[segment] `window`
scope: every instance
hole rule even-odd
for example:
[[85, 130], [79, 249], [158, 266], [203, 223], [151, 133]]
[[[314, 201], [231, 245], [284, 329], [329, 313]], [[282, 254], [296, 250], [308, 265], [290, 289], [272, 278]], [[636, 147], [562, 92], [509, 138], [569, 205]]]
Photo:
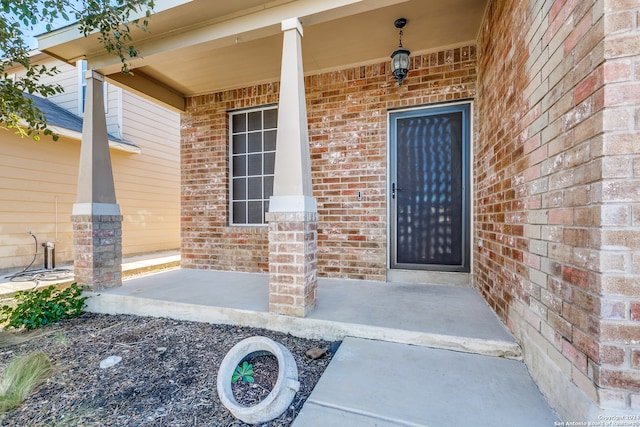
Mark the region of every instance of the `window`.
[[[87, 60], [78, 60], [76, 63], [76, 67], [78, 70], [78, 86], [79, 90], [78, 105], [78, 115], [83, 117], [84, 113], [84, 107], [86, 98], [87, 90], [87, 83], [84, 76], [86, 70], [87, 70]], [[108, 111], [107, 95], [106, 86], [103, 81], [103, 94], [105, 111]]]
[[273, 192], [277, 124], [277, 110], [275, 106], [259, 109], [239, 111], [230, 113], [230, 174], [231, 178], [230, 193], [230, 224], [235, 225], [265, 225], [264, 213], [268, 211], [269, 199]]
[[86, 81], [84, 77], [84, 73], [87, 69], [87, 60], [79, 60], [75, 63], [79, 73], [78, 80], [79, 95], [78, 100], [78, 114], [83, 117], [84, 111], [84, 105], [86, 97], [86, 92], [87, 86]]

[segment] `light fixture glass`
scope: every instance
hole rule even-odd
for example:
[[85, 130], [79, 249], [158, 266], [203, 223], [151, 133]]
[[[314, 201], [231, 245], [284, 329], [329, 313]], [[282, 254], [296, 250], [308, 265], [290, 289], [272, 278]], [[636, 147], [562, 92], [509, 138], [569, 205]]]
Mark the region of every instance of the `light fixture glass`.
[[409, 68], [409, 60], [410, 50], [404, 49], [402, 43], [403, 29], [407, 21], [405, 18], [399, 18], [394, 22], [394, 26], [400, 30], [399, 35], [399, 47], [391, 54], [391, 72], [398, 81], [399, 87], [407, 76]]

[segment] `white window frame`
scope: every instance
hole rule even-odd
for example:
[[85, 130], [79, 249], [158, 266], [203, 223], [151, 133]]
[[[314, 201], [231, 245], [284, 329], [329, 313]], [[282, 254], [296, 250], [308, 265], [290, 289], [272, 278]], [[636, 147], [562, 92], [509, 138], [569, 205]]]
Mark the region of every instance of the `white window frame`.
[[[87, 60], [76, 60], [76, 67], [78, 71], [78, 115], [83, 118], [84, 114], [84, 107], [86, 95], [86, 91], [87, 85], [86, 80], [84, 77], [84, 73], [87, 69]], [[103, 96], [105, 113], [109, 112], [108, 111], [108, 99], [107, 86], [104, 81], [102, 85], [103, 91]]]
[[84, 103], [86, 95], [86, 81], [84, 77], [84, 73], [87, 69], [87, 60], [77, 60], [76, 63], [76, 67], [78, 71], [78, 115], [82, 117], [84, 114]]
[[[229, 225], [246, 227], [267, 226], [264, 214], [268, 211], [269, 199], [273, 192], [273, 186], [275, 155], [275, 142], [277, 131], [277, 105], [270, 105], [255, 108], [232, 111], [228, 112], [229, 140]], [[261, 128], [250, 128], [250, 118], [256, 118], [259, 112], [261, 119]], [[260, 180], [260, 197], [256, 197], [257, 191], [255, 184]], [[260, 221], [256, 219], [257, 206], [261, 206]], [[234, 126], [236, 120], [244, 120], [244, 125]], [[256, 173], [257, 164], [260, 163], [260, 173]], [[245, 146], [241, 149], [243, 139]], [[265, 118], [269, 119], [265, 126]], [[259, 142], [260, 150], [257, 149]], [[273, 114], [275, 110], [275, 119]]]

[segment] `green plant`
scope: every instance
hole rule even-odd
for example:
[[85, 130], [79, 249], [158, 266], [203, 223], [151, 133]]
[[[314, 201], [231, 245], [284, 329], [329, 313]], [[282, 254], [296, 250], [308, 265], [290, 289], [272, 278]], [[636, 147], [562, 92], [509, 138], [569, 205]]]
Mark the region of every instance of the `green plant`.
[[237, 366], [234, 373], [232, 377], [232, 382], [234, 383], [240, 381], [240, 380], [249, 383], [254, 383], [253, 372], [253, 366], [246, 361], [245, 360], [242, 364]]
[[6, 323], [5, 329], [10, 327], [17, 328], [23, 327], [28, 330], [80, 315], [83, 311], [87, 297], [81, 295], [82, 290], [74, 283], [64, 290], [58, 290], [53, 285], [41, 290], [24, 291], [16, 293], [15, 298], [18, 304], [14, 307], [7, 305], [0, 307], [0, 323]]
[[0, 414], [8, 411], [20, 405], [38, 384], [48, 377], [53, 371], [52, 365], [48, 356], [43, 352], [40, 351], [24, 355], [17, 356], [10, 361], [6, 368], [0, 384]]
[[[76, 23], [80, 35], [97, 34], [97, 40], [107, 52], [111, 53], [120, 59], [122, 73], [131, 74], [130, 61], [141, 54], [132, 44], [132, 34], [140, 30], [147, 31], [148, 19], [151, 15], [154, 7], [154, 0], [85, 0], [81, 1], [71, 0], [0, 0], [0, 129], [9, 129], [22, 136], [32, 135], [37, 141], [42, 134], [52, 136], [54, 140], [59, 137], [47, 127], [46, 116], [27, 93], [45, 98], [63, 92], [62, 86], [53, 78], [59, 71], [55, 67], [49, 68], [38, 61], [31, 62], [35, 57], [31, 54], [30, 35], [35, 31], [43, 32], [42, 24], [47, 32], [66, 23]], [[23, 73], [14, 73], [10, 70], [18, 64], [25, 68]]]

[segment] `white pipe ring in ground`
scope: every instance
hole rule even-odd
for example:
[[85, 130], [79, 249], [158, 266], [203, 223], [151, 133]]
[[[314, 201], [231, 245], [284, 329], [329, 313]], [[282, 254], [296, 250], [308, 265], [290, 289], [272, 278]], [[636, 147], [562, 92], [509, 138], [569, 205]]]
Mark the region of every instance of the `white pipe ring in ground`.
[[[296, 363], [290, 351], [281, 344], [265, 337], [255, 336], [244, 339], [231, 348], [222, 361], [218, 371], [217, 384], [217, 391], [222, 404], [237, 418], [247, 423], [254, 424], [266, 422], [278, 417], [288, 408], [300, 386], [298, 379], [298, 371]], [[275, 356], [278, 362], [278, 377], [275, 385], [269, 394], [260, 402], [253, 406], [244, 406], [239, 404], [233, 396], [231, 379], [235, 370], [238, 365], [256, 353], [261, 354], [271, 354]]]

